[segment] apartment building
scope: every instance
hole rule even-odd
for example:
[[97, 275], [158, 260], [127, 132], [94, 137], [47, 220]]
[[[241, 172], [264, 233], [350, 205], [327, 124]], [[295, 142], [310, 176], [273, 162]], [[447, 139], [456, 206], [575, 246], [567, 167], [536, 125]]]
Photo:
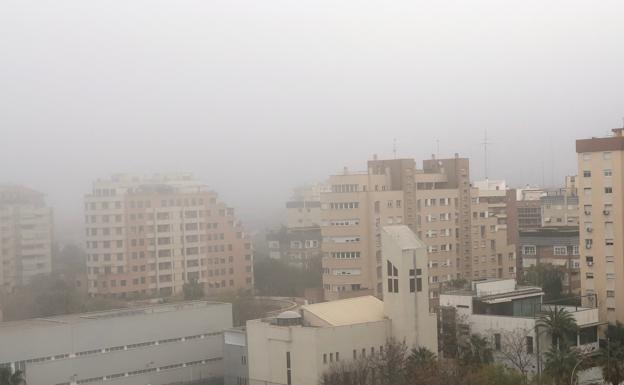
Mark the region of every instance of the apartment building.
[[53, 237], [53, 217], [51, 208], [46, 207], [42, 193], [21, 186], [7, 185], [0, 185], [0, 290], [8, 293], [13, 291], [16, 286], [27, 284], [37, 275], [50, 273]]
[[576, 141], [576, 151], [578, 155], [578, 170], [577, 187], [579, 191], [580, 222], [581, 286], [583, 294], [596, 294], [600, 312], [600, 318], [611, 323], [624, 321], [624, 268], [624, 206], [624, 141], [623, 128], [613, 129], [613, 136], [601, 138], [581, 139]]
[[59, 316], [42, 319], [33, 319], [0, 323], [0, 366], [23, 371], [28, 385], [75, 385], [80, 384], [140, 385], [149, 384], [156, 385], [190, 383], [202, 379], [209, 383], [219, 383], [223, 376], [223, 331], [232, 327], [232, 304], [201, 301], [194, 301], [127, 309]]
[[157, 175], [150, 178], [116, 175], [109, 179], [93, 182], [93, 191], [85, 196], [85, 208], [88, 290], [90, 295], [120, 297], [155, 295], [166, 296], [181, 292], [184, 283], [197, 280], [208, 294], [233, 290], [251, 290], [253, 286], [253, 257], [250, 239], [234, 214], [234, 210], [219, 199], [216, 193], [187, 174], [175, 175]]
[[319, 226], [314, 227], [303, 227], [289, 228], [283, 227], [267, 234], [267, 241], [269, 252], [269, 257], [273, 259], [278, 259], [295, 266], [302, 268], [308, 268], [320, 259], [322, 255], [321, 250], [321, 231]]
[[382, 295], [381, 230], [382, 225], [403, 223], [404, 216], [403, 205], [404, 196], [402, 190], [392, 190], [389, 176], [384, 174], [376, 174], [369, 172], [351, 172], [345, 168], [343, 174], [330, 176], [329, 181], [331, 192], [321, 193], [321, 218], [323, 282], [325, 300], [332, 300], [363, 295]]
[[307, 185], [296, 188], [292, 197], [286, 204], [287, 212], [287, 226], [289, 229], [300, 228], [319, 227], [321, 220], [320, 211], [320, 193], [329, 191], [327, 186], [321, 183], [312, 185]]
[[493, 185], [487, 181], [483, 183], [476, 182], [475, 186], [480, 186], [472, 189], [472, 232], [471, 236], [472, 246], [472, 279], [493, 278], [514, 278], [516, 274], [516, 245], [509, 242], [510, 236], [508, 232], [507, 221], [508, 216], [507, 203], [508, 195], [505, 182], [501, 181]]
[[[328, 299], [342, 298], [348, 295], [381, 294], [381, 282], [382, 270], [379, 243], [379, 225], [407, 224], [427, 246], [429, 277], [433, 305], [441, 284], [457, 278], [490, 277], [514, 277], [516, 269], [515, 249], [510, 240], [506, 223], [507, 191], [494, 189], [495, 193], [470, 187], [469, 160], [456, 155], [453, 159], [424, 159], [422, 169], [417, 169], [415, 159], [370, 160], [366, 172], [355, 173], [347, 172], [329, 177], [332, 192], [321, 194], [321, 222], [325, 294]], [[334, 257], [343, 254], [331, 254], [350, 251], [348, 261], [336, 261]], [[477, 252], [479, 267], [473, 270], [473, 251]], [[481, 243], [486, 243], [488, 253], [482, 253]], [[487, 232], [481, 233], [481, 226], [487, 227]], [[473, 247], [477, 241], [478, 250]]]
[[562, 292], [570, 294], [580, 294], [580, 263], [579, 240], [579, 232], [578, 228], [544, 228], [540, 229], [527, 230], [520, 232], [518, 246], [519, 244], [519, 258], [522, 262], [523, 269], [540, 264], [550, 264], [561, 268], [564, 272], [564, 276], [562, 280]]
[[577, 228], [579, 225], [579, 198], [574, 194], [569, 194], [567, 189], [563, 189], [556, 191], [548, 192], [548, 194], [540, 198], [541, 208], [541, 218], [542, 220], [541, 227], [568, 227]]

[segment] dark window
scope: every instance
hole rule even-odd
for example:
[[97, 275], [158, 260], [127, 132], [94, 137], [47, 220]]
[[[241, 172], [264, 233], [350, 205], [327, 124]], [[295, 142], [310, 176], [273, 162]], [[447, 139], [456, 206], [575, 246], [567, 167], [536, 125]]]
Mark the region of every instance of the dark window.
[[397, 293], [399, 292], [398, 279], [394, 279], [394, 292]]
[[422, 290], [422, 278], [417, 278], [416, 281], [416, 288], [417, 292], [421, 292]]
[[533, 337], [531, 336], [527, 336], [526, 339], [526, 349], [528, 354], [533, 354]]
[[410, 281], [410, 291], [411, 293], [415, 292], [416, 288], [416, 280], [414, 278], [410, 278], [409, 283]]

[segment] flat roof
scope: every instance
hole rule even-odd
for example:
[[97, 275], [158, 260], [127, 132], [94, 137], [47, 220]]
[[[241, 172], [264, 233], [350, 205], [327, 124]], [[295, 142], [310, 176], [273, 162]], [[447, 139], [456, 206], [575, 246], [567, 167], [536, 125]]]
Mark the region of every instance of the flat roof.
[[369, 295], [370, 296], [364, 296], [320, 303], [302, 306], [305, 319], [305, 311], [309, 313], [325, 322], [331, 326], [340, 326], [379, 321], [386, 319], [384, 312], [383, 302], [377, 298]]
[[55, 324], [73, 324], [90, 321], [121, 317], [126, 317], [167, 312], [222, 305], [227, 304], [223, 302], [205, 301], [188, 301], [186, 302], [170, 303], [110, 310], [84, 313], [80, 313], [20, 320], [12, 321], [0, 322], [0, 328], [23, 327], [48, 326]]

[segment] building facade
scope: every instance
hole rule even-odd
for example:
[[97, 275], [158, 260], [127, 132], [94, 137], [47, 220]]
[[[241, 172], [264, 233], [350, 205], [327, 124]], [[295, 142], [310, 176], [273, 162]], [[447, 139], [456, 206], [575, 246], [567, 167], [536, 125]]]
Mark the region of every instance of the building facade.
[[10, 294], [17, 286], [27, 284], [36, 276], [40, 274], [49, 274], [51, 269], [53, 234], [53, 218], [52, 209], [45, 205], [43, 194], [21, 186], [0, 185], [0, 290]]
[[233, 209], [220, 200], [217, 195], [204, 184], [187, 175], [156, 176], [152, 178], [141, 178], [122, 175], [117, 175], [108, 180], [94, 181], [92, 193], [85, 195], [85, 208], [88, 290], [91, 295], [119, 297], [160, 295], [165, 296], [181, 292], [184, 283], [196, 280], [203, 285], [206, 292], [211, 293], [235, 290], [251, 290], [253, 286], [253, 258], [251, 242], [240, 221], [235, 217]]
[[380, 353], [390, 338], [405, 342], [409, 348], [421, 346], [437, 352], [437, 323], [435, 315], [429, 313], [429, 304], [426, 247], [407, 226], [383, 226], [381, 235], [383, 262], [383, 301], [373, 296], [362, 296], [303, 306], [299, 311], [287, 311], [274, 318], [248, 321], [246, 327], [246, 339], [234, 334], [230, 335], [231, 347], [226, 346], [226, 351], [232, 351], [232, 362], [225, 362], [226, 371], [238, 379], [242, 371], [239, 363], [245, 353], [240, 345], [247, 343], [249, 376], [241, 382], [232, 383], [252, 384], [318, 385], [333, 365], [369, 357]]
[[[441, 284], [459, 278], [472, 279], [475, 273], [480, 277], [515, 277], [515, 249], [510, 245], [506, 220], [506, 191], [487, 192], [472, 188], [470, 184], [468, 159], [457, 157], [448, 159], [430, 159], [423, 161], [423, 169], [417, 169], [415, 159], [370, 160], [366, 172], [353, 173], [346, 170], [343, 174], [330, 176], [331, 192], [321, 194], [321, 224], [324, 274], [323, 279], [326, 299], [334, 299], [348, 296], [371, 294], [380, 296], [382, 292], [382, 271], [380, 249], [381, 226], [395, 224], [407, 224], [427, 246], [429, 262], [428, 266], [432, 301], [434, 306]], [[494, 248], [487, 258], [482, 258], [481, 241]], [[477, 252], [479, 267], [473, 268], [473, 252]], [[487, 226], [488, 232], [481, 237], [480, 226]], [[492, 214], [482, 218], [481, 213]], [[479, 250], [474, 249], [476, 240]]]
[[624, 198], [624, 142], [623, 129], [613, 129], [613, 137], [582, 139], [576, 141], [576, 151], [578, 155], [578, 171], [577, 186], [579, 193], [580, 221], [581, 287], [584, 294], [596, 294], [602, 319], [611, 323], [624, 322], [624, 263]]
[[83, 384], [140, 385], [150, 384], [159, 385], [188, 382], [212, 378], [221, 380], [223, 376], [223, 330], [232, 327], [232, 309], [230, 304], [197, 301], [94, 313], [77, 314], [57, 317], [0, 323], [0, 365], [23, 371], [28, 385], [70, 385]]
[[552, 339], [548, 334], [538, 329], [538, 319], [553, 310], [562, 308], [572, 315], [579, 328], [578, 333], [568, 342], [573, 346], [579, 347], [581, 351], [590, 352], [598, 349], [598, 309], [594, 306], [567, 306], [543, 302], [543, 291], [538, 287], [519, 286], [513, 278], [504, 280], [493, 280], [473, 281], [469, 290], [453, 290], [442, 293], [440, 297], [440, 306], [448, 311], [440, 312], [452, 320], [442, 320], [441, 325], [452, 325], [456, 329], [465, 331], [467, 335], [476, 334], [486, 338], [491, 344], [495, 360], [500, 363], [517, 369], [518, 361], [522, 360], [528, 375], [543, 371], [543, 354], [552, 347]]
[[578, 229], [570, 228], [541, 228], [543, 229], [529, 230], [520, 232], [519, 241], [519, 255], [524, 269], [541, 264], [550, 264], [561, 268], [564, 272], [564, 276], [562, 280], [563, 292], [570, 294], [581, 294], [580, 287], [580, 262], [579, 233]]
[[322, 240], [320, 227], [303, 227], [287, 228], [283, 227], [267, 234], [267, 242], [269, 250], [269, 257], [273, 259], [278, 259], [295, 266], [303, 268], [309, 268], [320, 260], [322, 255], [321, 250], [321, 242]]

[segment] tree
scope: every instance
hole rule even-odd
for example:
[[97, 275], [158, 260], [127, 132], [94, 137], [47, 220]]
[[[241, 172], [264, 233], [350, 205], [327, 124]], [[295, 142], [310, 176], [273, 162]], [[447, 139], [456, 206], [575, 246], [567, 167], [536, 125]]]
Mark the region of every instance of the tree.
[[403, 342], [399, 342], [392, 338], [385, 343], [382, 351], [371, 357], [371, 366], [374, 372], [374, 380], [378, 379], [379, 385], [405, 385], [406, 381], [407, 345]]
[[528, 351], [527, 337], [532, 335], [531, 330], [518, 328], [512, 331], [503, 332], [501, 336], [501, 346], [500, 353], [508, 363], [520, 372], [522, 376], [526, 379], [530, 368], [534, 363], [535, 361], [534, 355]]
[[596, 358], [596, 362], [601, 368], [603, 376], [606, 382], [614, 385], [618, 385], [624, 381], [624, 326], [618, 322], [616, 325], [610, 325], [606, 333], [607, 341], [606, 346], [601, 347]]
[[0, 367], [0, 385], [26, 385], [26, 382], [22, 372], [18, 370], [13, 373], [9, 367]]
[[554, 385], [567, 385], [570, 381], [571, 374], [580, 359], [579, 353], [574, 349], [570, 349], [566, 343], [564, 343], [558, 346], [553, 345], [550, 350], [545, 353], [545, 365], [544, 374], [553, 381]]
[[477, 368], [489, 363], [493, 362], [493, 351], [487, 339], [476, 334], [472, 334], [466, 343], [463, 343], [460, 347], [460, 361], [463, 365]]
[[578, 328], [576, 321], [572, 314], [567, 311], [564, 307], [559, 307], [553, 304], [550, 309], [537, 320], [536, 325], [538, 329], [542, 328], [541, 332], [546, 332], [552, 337], [552, 344], [558, 348], [564, 344], [568, 336], [576, 335]]
[[523, 282], [540, 287], [544, 290], [546, 300], [558, 299], [562, 297], [563, 281], [565, 274], [562, 268], [551, 264], [543, 264], [541, 263], [534, 266], [532, 266], [526, 269], [523, 276]]
[[192, 279], [183, 285], [184, 300], [196, 300], [200, 299], [204, 297], [203, 284], [199, 283], [197, 279]]
[[407, 360], [406, 366], [407, 383], [411, 385], [431, 385], [439, 383], [435, 380], [439, 379], [439, 369], [437, 359], [435, 353], [424, 347], [418, 347], [411, 350]]

